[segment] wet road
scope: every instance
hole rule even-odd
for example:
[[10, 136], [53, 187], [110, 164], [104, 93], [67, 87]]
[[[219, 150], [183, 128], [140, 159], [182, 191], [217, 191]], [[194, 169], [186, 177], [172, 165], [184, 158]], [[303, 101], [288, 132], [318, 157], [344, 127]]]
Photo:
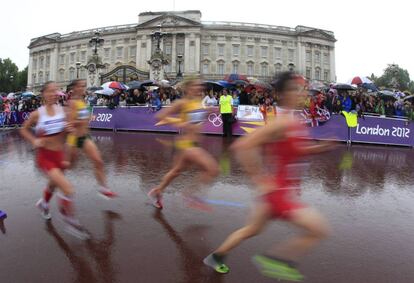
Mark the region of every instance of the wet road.
[[[161, 134], [94, 132], [93, 137], [102, 151], [109, 177], [109, 185], [122, 196], [115, 201], [104, 201], [96, 196], [96, 184], [89, 164], [83, 157], [76, 168], [68, 174], [77, 189], [76, 200], [78, 215], [93, 237], [91, 241], [82, 242], [64, 233], [54, 201], [52, 211], [56, 217], [50, 224], [45, 224], [34, 206], [46, 181], [33, 165], [33, 151], [14, 131], [0, 132], [0, 208], [9, 214], [0, 230], [0, 283], [19, 282], [184, 282], [274, 282], [261, 276], [250, 262], [251, 256], [266, 249], [271, 243], [281, 241], [296, 231], [282, 222], [273, 222], [263, 234], [246, 242], [228, 257], [231, 273], [219, 276], [202, 265], [201, 260], [231, 232], [243, 224], [254, 194], [237, 164], [227, 153], [227, 144], [217, 137], [205, 137], [204, 145], [220, 162], [222, 174], [208, 190], [208, 199], [226, 202], [230, 205], [216, 205], [212, 213], [205, 213], [186, 208], [179, 191], [191, 185], [193, 173], [189, 172], [174, 182], [165, 197], [165, 209], [159, 214], [147, 203], [146, 193], [169, 168], [172, 152], [168, 145], [174, 136]], [[331, 223], [333, 235], [302, 261], [300, 268], [307, 278], [304, 282], [321, 283], [383, 283], [387, 282], [414, 283], [414, 193], [412, 187], [414, 180], [414, 151], [410, 149], [385, 147], [353, 146], [349, 149], [342, 145], [332, 152], [312, 157], [310, 171], [303, 186], [302, 199], [323, 211]]]

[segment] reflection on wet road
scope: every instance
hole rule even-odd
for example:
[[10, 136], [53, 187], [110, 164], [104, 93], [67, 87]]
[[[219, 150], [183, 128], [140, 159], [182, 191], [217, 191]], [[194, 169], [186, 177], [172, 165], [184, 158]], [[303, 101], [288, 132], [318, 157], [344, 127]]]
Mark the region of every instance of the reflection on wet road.
[[[207, 197], [215, 207], [212, 213], [205, 213], [186, 208], [179, 192], [192, 185], [194, 174], [190, 171], [177, 179], [168, 190], [165, 199], [165, 210], [156, 212], [146, 199], [146, 192], [159, 182], [160, 177], [169, 169], [172, 155], [171, 142], [174, 136], [161, 134], [94, 132], [93, 137], [103, 154], [111, 187], [120, 194], [120, 198], [111, 202], [98, 199], [91, 164], [83, 157], [76, 168], [67, 174], [75, 186], [78, 215], [92, 235], [92, 240], [82, 242], [65, 233], [59, 220], [56, 206], [53, 201], [52, 212], [55, 217], [51, 223], [44, 223], [34, 205], [46, 181], [33, 164], [33, 152], [15, 131], [0, 132], [0, 209], [6, 211], [8, 216], [0, 226], [0, 282], [178, 282], [274, 282], [261, 276], [250, 262], [251, 256], [266, 249], [271, 243], [283, 240], [296, 232], [282, 222], [275, 222], [261, 235], [248, 241], [227, 258], [232, 272], [224, 276], [215, 273], [203, 266], [202, 258], [218, 245], [228, 234], [243, 224], [255, 194], [238, 165], [228, 151], [229, 143], [218, 137], [206, 136], [203, 144], [219, 162], [222, 174], [208, 190]], [[414, 194], [412, 188], [414, 180], [414, 150], [403, 148], [353, 145], [350, 149], [341, 144], [335, 151], [310, 158], [310, 168], [303, 183], [302, 197], [306, 202], [318, 208], [329, 218], [334, 234], [303, 261], [300, 268], [307, 277], [305, 282], [324, 283], [357, 283], [414, 282], [414, 270], [411, 265], [414, 258]]]

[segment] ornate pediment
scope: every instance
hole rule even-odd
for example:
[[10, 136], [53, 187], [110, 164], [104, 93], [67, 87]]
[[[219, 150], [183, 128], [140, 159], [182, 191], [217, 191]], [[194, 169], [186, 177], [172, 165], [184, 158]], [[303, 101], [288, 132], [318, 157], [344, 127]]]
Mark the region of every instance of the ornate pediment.
[[321, 39], [335, 42], [336, 40], [334, 36], [322, 30], [317, 29], [313, 29], [307, 31], [301, 32], [297, 35], [302, 36], [304, 36]]
[[201, 26], [201, 23], [196, 21], [191, 20], [183, 17], [171, 14], [165, 14], [160, 16], [140, 24], [137, 26], [137, 30], [138, 29], [157, 28], [162, 27], [184, 27], [193, 26], [191, 27], [198, 26], [196, 27]]
[[57, 42], [57, 37], [53, 38], [54, 37], [45, 36], [43, 36], [33, 40], [28, 47], [28, 48], [32, 48], [38, 46], [40, 46], [48, 44]]

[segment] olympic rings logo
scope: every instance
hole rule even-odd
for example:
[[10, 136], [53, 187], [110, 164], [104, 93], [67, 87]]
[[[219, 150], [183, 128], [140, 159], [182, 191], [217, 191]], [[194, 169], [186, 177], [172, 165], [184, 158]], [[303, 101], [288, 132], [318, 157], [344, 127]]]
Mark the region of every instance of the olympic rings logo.
[[30, 113], [28, 112], [23, 112], [22, 115], [23, 120], [27, 120], [29, 117]]
[[219, 114], [214, 113], [210, 113], [208, 117], [208, 121], [214, 125], [215, 127], [219, 127], [222, 126], [223, 122], [221, 118], [221, 115]]

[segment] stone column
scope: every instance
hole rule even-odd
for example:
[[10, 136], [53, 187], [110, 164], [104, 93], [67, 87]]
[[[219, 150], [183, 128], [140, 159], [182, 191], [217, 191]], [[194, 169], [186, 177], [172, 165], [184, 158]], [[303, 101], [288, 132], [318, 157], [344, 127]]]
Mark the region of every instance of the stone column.
[[190, 69], [190, 37], [189, 39], [190, 35], [189, 33], [186, 33], [185, 36], [184, 54], [184, 73], [188, 72]]
[[177, 71], [176, 62], [177, 57], [176, 50], [176, 34], [173, 34], [172, 44], [171, 61], [171, 71], [175, 73], [176, 75]]
[[147, 61], [151, 59], [152, 49], [152, 38], [153, 37], [149, 36], [147, 38], [146, 54], [145, 65], [144, 70], [149, 71], [150, 71], [150, 67]]
[[195, 63], [194, 69], [196, 73], [201, 74], [200, 64], [201, 56], [201, 36], [200, 34], [196, 34], [195, 47], [195, 57], [193, 63], [194, 61], [194, 65]]
[[334, 47], [330, 47], [329, 53], [330, 67], [330, 81], [335, 81], [335, 83], [337, 79], [336, 76], [336, 72], [335, 67], [336, 69], [335, 58], [335, 52]]
[[302, 46], [302, 41], [301, 43], [300, 38], [297, 45], [297, 51], [296, 49], [297, 57], [297, 71], [302, 74], [305, 75], [306, 75], [306, 53], [303, 52], [306, 52], [304, 46]]
[[27, 86], [28, 88], [32, 88], [34, 83], [35, 82], [32, 82], [33, 63], [33, 56], [31, 52], [29, 52], [29, 58], [28, 71]]
[[58, 77], [58, 47], [59, 46], [55, 45], [50, 53], [50, 60], [49, 75], [49, 79], [55, 81], [57, 81]]

